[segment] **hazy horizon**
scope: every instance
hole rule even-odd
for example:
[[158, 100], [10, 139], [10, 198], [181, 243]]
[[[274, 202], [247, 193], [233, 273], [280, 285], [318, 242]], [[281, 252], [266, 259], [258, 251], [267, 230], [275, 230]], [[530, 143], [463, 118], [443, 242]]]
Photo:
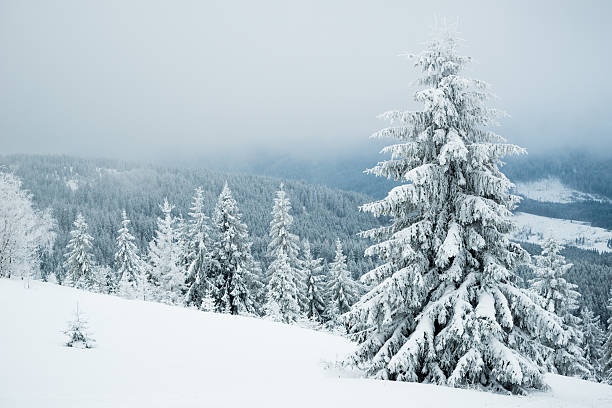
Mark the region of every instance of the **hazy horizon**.
[[422, 6], [387, 1], [384, 7], [347, 2], [294, 4], [279, 2], [182, 2], [164, 3], [139, 1], [92, 3], [67, 1], [63, 2], [3, 2], [0, 6], [0, 52], [5, 61], [0, 68], [0, 129], [4, 153], [47, 153], [127, 159], [163, 160], [208, 157], [218, 150], [235, 157], [264, 151], [318, 158], [377, 150], [378, 144], [367, 140], [372, 132], [386, 125], [375, 116], [389, 109], [414, 109], [412, 83], [418, 76], [411, 62], [397, 56], [406, 52], [419, 52], [428, 39], [437, 16], [459, 21], [459, 29], [465, 42], [462, 51], [475, 59], [466, 74], [490, 82], [498, 98], [492, 104], [512, 115], [496, 130], [510, 141], [531, 151], [585, 149], [604, 155], [612, 146], [609, 134], [612, 127], [607, 99], [612, 90], [605, 68], [611, 63], [606, 42], [612, 35], [606, 16], [612, 8], [609, 3], [508, 2], [504, 4], [436, 2]]

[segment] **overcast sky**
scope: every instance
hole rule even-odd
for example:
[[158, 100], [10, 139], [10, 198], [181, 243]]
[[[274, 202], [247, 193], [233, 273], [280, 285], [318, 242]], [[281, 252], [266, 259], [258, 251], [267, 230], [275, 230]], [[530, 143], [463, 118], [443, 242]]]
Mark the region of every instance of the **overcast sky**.
[[316, 155], [339, 147], [345, 152], [365, 145], [371, 132], [385, 125], [375, 115], [393, 108], [413, 108], [411, 84], [417, 74], [411, 63], [397, 55], [421, 51], [436, 18], [458, 19], [465, 45], [462, 51], [476, 59], [468, 74], [490, 82], [499, 98], [494, 104], [511, 114], [498, 131], [512, 141], [536, 152], [544, 146], [559, 148], [586, 146], [603, 153], [612, 147], [611, 69], [612, 1], [445, 1], [265, 1], [233, 0], [215, 1], [56, 1], [0, 0], [0, 152], [62, 153], [127, 158], [206, 155], [216, 151], [266, 149], [272, 148]]

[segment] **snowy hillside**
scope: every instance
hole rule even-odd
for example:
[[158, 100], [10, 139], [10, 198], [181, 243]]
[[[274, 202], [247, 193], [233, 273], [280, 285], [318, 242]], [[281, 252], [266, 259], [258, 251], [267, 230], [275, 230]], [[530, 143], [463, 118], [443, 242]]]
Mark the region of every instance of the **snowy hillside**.
[[558, 178], [549, 177], [533, 181], [523, 181], [515, 183], [515, 187], [516, 193], [526, 198], [542, 202], [559, 203], [569, 203], [583, 201], [611, 202], [605, 197], [593, 194], [590, 194], [575, 190], [563, 184]]
[[608, 240], [612, 239], [612, 231], [605, 229], [591, 226], [589, 223], [570, 220], [566, 220], [546, 217], [525, 213], [517, 212], [512, 220], [517, 224], [517, 229], [512, 235], [513, 239], [539, 244], [548, 238], [553, 238], [565, 245], [570, 245], [585, 249], [595, 249], [599, 251], [607, 252], [612, 251], [607, 245]]
[[[387, 382], [354, 378], [358, 374], [333, 368], [333, 361], [352, 349], [352, 344], [341, 337], [252, 318], [213, 314], [139, 301], [131, 301], [38, 282], [27, 290], [22, 281], [0, 279], [0, 346], [0, 407], [258, 407], [343, 407], [404, 406], [433, 407], [601, 407], [612, 406], [612, 387], [558, 376], [547, 376], [551, 391], [524, 397], [508, 396], [420, 384]], [[89, 350], [63, 347], [65, 322], [71, 319], [77, 302], [87, 316], [97, 347]]]

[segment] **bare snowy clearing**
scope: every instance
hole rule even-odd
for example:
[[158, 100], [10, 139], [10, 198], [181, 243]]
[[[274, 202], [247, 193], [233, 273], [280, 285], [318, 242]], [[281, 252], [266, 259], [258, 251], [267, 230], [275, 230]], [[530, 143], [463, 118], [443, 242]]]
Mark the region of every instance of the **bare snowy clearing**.
[[580, 201], [587, 201], [610, 202], [608, 198], [598, 195], [581, 192], [564, 185], [558, 178], [551, 177], [535, 181], [521, 182], [515, 183], [515, 190], [520, 195], [530, 199], [543, 202], [560, 203], [570, 203]]
[[607, 252], [612, 251], [607, 245], [608, 240], [612, 238], [612, 231], [597, 227], [590, 226], [590, 223], [571, 220], [567, 220], [552, 218], [519, 212], [514, 215], [513, 220], [517, 224], [517, 229], [511, 236], [512, 239], [540, 244], [547, 238], [553, 238], [564, 245], [568, 245], [586, 249], [594, 249], [603, 252]]
[[[423, 407], [601, 407], [612, 406], [612, 387], [605, 385], [552, 375], [546, 377], [552, 391], [526, 397], [508, 396], [422, 384], [389, 382], [356, 378], [360, 373], [329, 367], [353, 348], [352, 343], [338, 336], [252, 318], [207, 313], [141, 301], [132, 301], [106, 295], [95, 294], [55, 285], [36, 282], [27, 290], [23, 281], [0, 279], [0, 324], [3, 329], [0, 351], [0, 406], [5, 407], [245, 407], [333, 407], [345, 406], [360, 407], [409, 405]], [[90, 329], [97, 342], [96, 348], [87, 350], [63, 347], [65, 337], [62, 332], [73, 315], [77, 302], [89, 321]]]

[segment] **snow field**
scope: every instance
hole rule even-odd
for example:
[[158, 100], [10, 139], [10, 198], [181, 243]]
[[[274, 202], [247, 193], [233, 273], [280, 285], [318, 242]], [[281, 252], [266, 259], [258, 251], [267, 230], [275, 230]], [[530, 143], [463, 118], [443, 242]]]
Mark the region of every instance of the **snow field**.
[[[374, 407], [378, 406], [435, 407], [612, 407], [612, 387], [553, 375], [546, 376], [552, 391], [533, 394], [527, 397], [508, 396], [422, 384], [390, 382], [357, 378], [360, 373], [339, 368], [333, 363], [352, 350], [354, 345], [342, 337], [254, 318], [216, 314], [140, 301], [122, 299], [34, 281], [28, 290], [20, 280], [0, 279], [0, 363], [0, 407], [321, 407]], [[77, 304], [88, 320], [97, 348], [87, 350], [64, 347], [64, 330], [74, 313]]]

